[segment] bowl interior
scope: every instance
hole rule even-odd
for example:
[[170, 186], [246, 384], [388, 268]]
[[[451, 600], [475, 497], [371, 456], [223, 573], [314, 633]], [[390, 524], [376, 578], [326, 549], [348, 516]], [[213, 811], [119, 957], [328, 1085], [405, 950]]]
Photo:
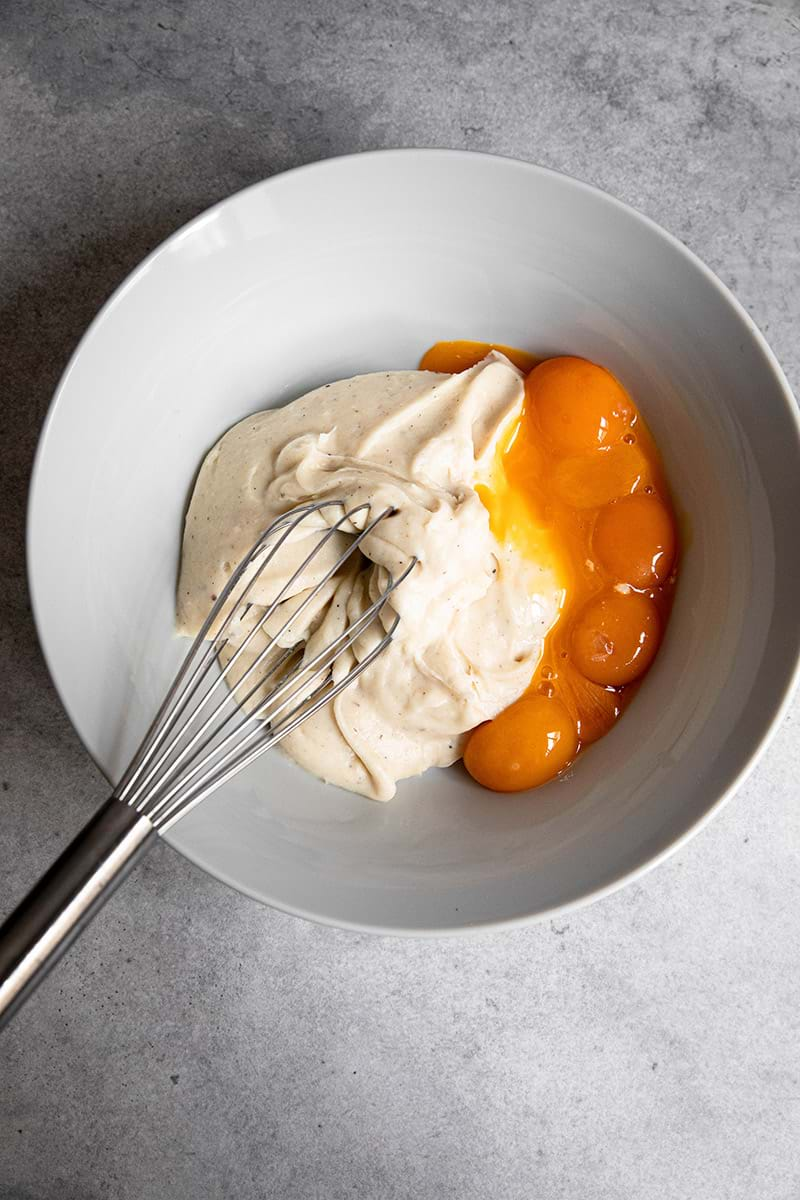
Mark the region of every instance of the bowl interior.
[[540, 354], [576, 353], [606, 364], [632, 392], [659, 441], [683, 525], [682, 573], [662, 654], [624, 719], [560, 781], [512, 800], [484, 792], [459, 767], [406, 781], [391, 805], [371, 803], [320, 783], [273, 752], [176, 826], [169, 841], [214, 874], [277, 907], [335, 923], [373, 929], [433, 931], [530, 918], [599, 893], [661, 856], [709, 812], [753, 760], [783, 700], [797, 660], [800, 584], [792, 528], [800, 497], [797, 423], [784, 379], [751, 322], [709, 272], [663, 231], [602, 193], [539, 168], [478, 155], [407, 151], [333, 160], [258, 184], [205, 214], [165, 243], [119, 290], [86, 335], [62, 382], [39, 451], [30, 512], [30, 570], [36, 617], [54, 680], [85, 744], [110, 778], [120, 775], [186, 647], [173, 633], [174, 594], [183, 512], [203, 454], [226, 428], [252, 410], [283, 403], [320, 382], [364, 371], [414, 366], [423, 350], [437, 339], [462, 336], [520, 345]]

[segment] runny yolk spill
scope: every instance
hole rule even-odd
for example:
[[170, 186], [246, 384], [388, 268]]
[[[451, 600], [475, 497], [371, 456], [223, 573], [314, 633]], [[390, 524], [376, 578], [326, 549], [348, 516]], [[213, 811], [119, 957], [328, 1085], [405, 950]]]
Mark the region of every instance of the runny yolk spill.
[[477, 781], [494, 791], [518, 791], [543, 784], [566, 768], [581, 750], [605, 734], [622, 713], [657, 653], [671, 606], [676, 576], [677, 539], [675, 519], [658, 451], [632, 399], [608, 370], [578, 357], [564, 356], [539, 362], [529, 354], [500, 345], [474, 342], [436, 343], [421, 360], [420, 368], [455, 373], [478, 363], [490, 349], [498, 349], [526, 373], [524, 409], [518, 424], [502, 439], [490, 478], [476, 488], [489, 512], [492, 532], [532, 561], [556, 562], [564, 587], [560, 616], [546, 639], [543, 655], [526, 694], [495, 718], [472, 731], [465, 749], [464, 764]]

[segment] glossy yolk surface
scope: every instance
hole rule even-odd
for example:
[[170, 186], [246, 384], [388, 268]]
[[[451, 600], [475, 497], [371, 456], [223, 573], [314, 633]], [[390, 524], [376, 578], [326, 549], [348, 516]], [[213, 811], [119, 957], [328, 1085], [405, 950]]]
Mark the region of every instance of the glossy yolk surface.
[[674, 562], [676, 546], [675, 530], [669, 510], [654, 494], [636, 493], [622, 498], [602, 509], [598, 515], [593, 532], [593, 549], [598, 562], [612, 575], [636, 588], [649, 588], [663, 585], [669, 577]]
[[537, 369], [534, 389], [536, 414], [541, 433], [559, 455], [580, 455], [594, 449], [613, 446], [621, 441], [636, 414], [635, 409], [624, 390], [613, 375], [592, 363], [576, 357], [566, 356], [545, 360]]
[[477, 781], [496, 791], [515, 791], [538, 786], [551, 778], [571, 762], [578, 750], [578, 737], [575, 724], [567, 710], [557, 699], [533, 695], [521, 698], [491, 721], [477, 728], [468, 741], [464, 756], [465, 765]]
[[570, 641], [570, 659], [584, 677], [596, 684], [617, 687], [633, 682], [650, 666], [660, 640], [660, 619], [655, 603], [646, 595], [632, 590], [618, 591], [612, 588], [591, 599], [575, 616]]
[[423, 356], [420, 368], [456, 372], [472, 366], [494, 347], [504, 353], [526, 373], [524, 410], [518, 425], [501, 443], [490, 478], [476, 485], [497, 538], [513, 544], [529, 560], [555, 562], [564, 585], [561, 614], [546, 640], [544, 654], [525, 696], [471, 733], [464, 754], [465, 765], [478, 782], [496, 791], [517, 791], [545, 783], [565, 768], [582, 748], [605, 734], [619, 717], [658, 650], [673, 595], [677, 546], [674, 517], [657, 449], [631, 398], [610, 372], [581, 358], [566, 356], [538, 362], [530, 355], [491, 343], [453, 342], [437, 344]]

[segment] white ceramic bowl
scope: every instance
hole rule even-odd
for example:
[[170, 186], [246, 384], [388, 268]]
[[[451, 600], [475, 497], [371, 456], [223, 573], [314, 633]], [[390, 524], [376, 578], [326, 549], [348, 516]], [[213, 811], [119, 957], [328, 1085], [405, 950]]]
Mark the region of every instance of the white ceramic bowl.
[[360, 155], [316, 164], [260, 183], [216, 206], [171, 237], [133, 273], [102, 310], [77, 349], [54, 399], [36, 460], [29, 519], [30, 581], [38, 629], [54, 681], [83, 742], [110, 779], [119, 776], [185, 647], [173, 634], [174, 589], [184, 508], [201, 457], [223, 431], [251, 410], [283, 403], [320, 382], [370, 370], [413, 367], [429, 343], [454, 336], [501, 341], [547, 355], [572, 352], [604, 363], [629, 387], [656, 435], [687, 531], [676, 605], [660, 656], [626, 717], [561, 780], [533, 793], [508, 799], [480, 790], [459, 767], [407, 781], [389, 806], [326, 787], [274, 753], [194, 812], [169, 835], [174, 846], [220, 879], [280, 909], [338, 925], [389, 932], [446, 932], [525, 921], [601, 896], [664, 857], [712, 814], [755, 762], [788, 699], [800, 643], [797, 515], [800, 510], [800, 445], [796, 408], [781, 369], [748, 315], [703, 264], [658, 226], [603, 193], [563, 176], [519, 162], [467, 153], [411, 150]]

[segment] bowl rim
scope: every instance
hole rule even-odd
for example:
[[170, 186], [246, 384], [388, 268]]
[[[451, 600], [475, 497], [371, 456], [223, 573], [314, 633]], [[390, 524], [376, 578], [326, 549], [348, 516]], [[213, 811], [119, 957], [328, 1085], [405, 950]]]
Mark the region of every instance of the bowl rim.
[[[275, 173], [226, 196], [186, 221], [150, 251], [107, 297], [77, 342], [59, 379], [40, 430], [28, 490], [25, 545], [28, 589], [32, 616], [42, 656], [59, 699], [83, 747], [106, 780], [113, 786], [85, 739], [53, 669], [37, 589], [36, 547], [34, 543], [34, 510], [39, 502], [47, 446], [59, 404], [77, 359], [109, 313], [157, 259], [166, 254], [177, 241], [250, 192], [267, 189], [288, 178], [346, 168], [356, 161], [423, 158], [470, 161], [490, 167], [499, 164], [528, 175], [554, 179], [614, 208], [662, 240], [710, 283], [721, 300], [730, 308], [761, 353], [774, 378], [794, 427], [797, 456], [800, 464], [800, 409], [787, 379], [769, 343], [743, 305], [712, 269], [679, 239], [653, 219], [602, 188], [561, 171], [511, 156], [479, 151], [433, 147], [408, 147], [366, 150], [316, 160]], [[671, 857], [701, 831], [751, 775], [771, 744], [800, 683], [800, 638], [794, 650], [794, 661], [774, 710], [752, 753], [723, 790], [693, 822], [666, 847], [630, 870], [623, 870], [606, 883], [564, 903], [527, 914], [469, 922], [461, 926], [399, 926], [344, 919], [296, 906], [246, 887], [221, 870], [211, 870], [200, 857], [170, 842], [171, 847], [212, 877], [265, 906], [325, 926], [356, 932], [396, 937], [466, 937], [514, 929], [562, 917], [610, 895], [636, 881]]]

